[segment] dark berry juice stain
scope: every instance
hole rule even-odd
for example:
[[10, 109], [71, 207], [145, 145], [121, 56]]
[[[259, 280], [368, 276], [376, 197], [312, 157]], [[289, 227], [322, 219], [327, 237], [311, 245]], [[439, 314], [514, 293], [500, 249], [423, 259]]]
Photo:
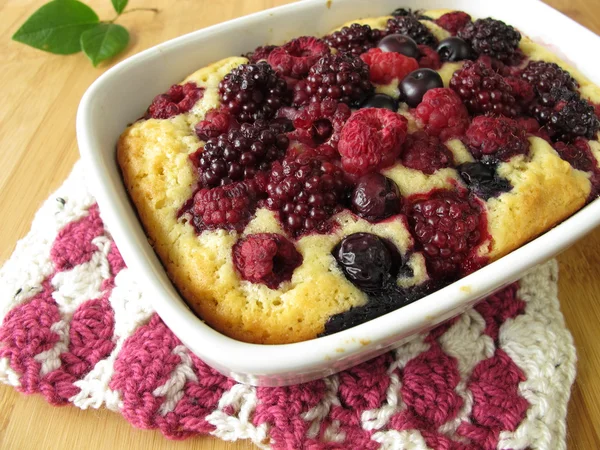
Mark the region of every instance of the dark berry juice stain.
[[487, 201], [489, 198], [496, 197], [502, 193], [510, 191], [513, 187], [508, 180], [499, 176], [497, 173], [495, 165], [477, 162], [465, 163], [458, 166], [457, 170], [462, 180], [466, 183], [470, 190], [483, 199]]

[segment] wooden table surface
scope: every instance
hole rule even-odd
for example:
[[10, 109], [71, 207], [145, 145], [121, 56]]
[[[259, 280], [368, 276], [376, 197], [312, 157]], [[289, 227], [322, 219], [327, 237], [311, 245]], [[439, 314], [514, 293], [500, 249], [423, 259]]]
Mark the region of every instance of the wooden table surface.
[[[83, 54], [56, 57], [9, 40], [12, 35], [31, 13], [43, 4], [44, 0], [0, 0], [0, 58], [3, 62], [0, 71], [0, 264], [8, 258], [17, 240], [25, 235], [35, 212], [45, 198], [61, 184], [78, 158], [75, 134], [75, 113], [81, 96], [94, 79], [111, 65], [105, 64], [93, 69]], [[120, 415], [106, 410], [82, 411], [74, 407], [54, 408], [45, 403], [41, 396], [25, 396], [6, 386], [0, 386], [0, 448], [5, 449], [179, 449], [249, 449], [254, 447], [249, 442], [225, 443], [210, 437], [200, 437], [181, 442], [166, 441], [158, 431], [143, 431], [132, 428]], [[600, 343], [600, 240], [600, 228], [560, 256], [560, 296], [567, 323], [574, 336], [579, 356], [578, 373], [569, 407], [568, 430], [568, 448], [574, 450], [600, 449]], [[125, 15], [118, 21], [131, 31], [131, 43], [121, 59], [161, 42], [206, 26], [286, 3], [291, 0], [130, 0], [130, 7], [158, 7], [161, 13], [137, 12]], [[550, 4], [600, 34], [600, 0], [545, 0]], [[103, 20], [114, 16], [109, 0], [87, 0]]]

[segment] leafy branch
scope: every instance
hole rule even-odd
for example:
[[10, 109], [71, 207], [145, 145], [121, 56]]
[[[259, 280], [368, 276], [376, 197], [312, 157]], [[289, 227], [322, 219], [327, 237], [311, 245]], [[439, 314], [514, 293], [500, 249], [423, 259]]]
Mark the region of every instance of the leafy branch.
[[111, 0], [116, 16], [110, 21], [100, 21], [95, 11], [85, 4], [77, 0], [53, 0], [41, 7], [28, 18], [12, 37], [12, 39], [38, 49], [56, 54], [66, 55], [83, 51], [90, 60], [94, 66], [117, 55], [125, 49], [129, 42], [129, 33], [127, 29], [115, 22], [121, 15], [139, 11], [160, 12], [155, 8], [133, 8], [125, 10], [129, 0]]

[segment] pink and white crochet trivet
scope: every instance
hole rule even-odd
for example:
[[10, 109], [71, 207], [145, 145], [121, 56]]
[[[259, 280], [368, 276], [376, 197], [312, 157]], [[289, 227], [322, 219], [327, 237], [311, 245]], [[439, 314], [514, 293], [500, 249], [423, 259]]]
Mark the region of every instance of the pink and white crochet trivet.
[[132, 273], [128, 270], [101, 219], [94, 199], [86, 188], [83, 166], [79, 162], [63, 186], [47, 200], [36, 216], [29, 234], [17, 244], [16, 251], [0, 271], [0, 380], [25, 393], [40, 393], [53, 405], [72, 403], [81, 409], [106, 407], [119, 412], [135, 427], [160, 429], [166, 437], [178, 439], [208, 433], [225, 440], [250, 439], [261, 448], [288, 449], [565, 449], [567, 403], [575, 374], [575, 353], [571, 335], [565, 327], [557, 297], [557, 265], [554, 260], [538, 267], [515, 283], [459, 317], [393, 351], [332, 377], [297, 386], [278, 388], [258, 388], [240, 384], [217, 373], [190, 352], [162, 322], [140, 290]]

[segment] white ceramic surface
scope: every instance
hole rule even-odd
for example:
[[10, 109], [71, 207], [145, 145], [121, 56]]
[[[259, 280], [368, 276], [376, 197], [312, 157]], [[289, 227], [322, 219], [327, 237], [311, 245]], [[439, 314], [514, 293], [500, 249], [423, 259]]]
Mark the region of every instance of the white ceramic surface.
[[115, 157], [116, 141], [126, 126], [140, 117], [154, 96], [197, 69], [223, 57], [244, 53], [267, 43], [279, 43], [300, 35], [322, 35], [342, 23], [356, 18], [385, 15], [399, 6], [421, 9], [446, 8], [464, 10], [476, 17], [492, 16], [513, 25], [531, 37], [557, 49], [591, 79], [600, 84], [600, 59], [589, 57], [590, 48], [600, 48], [600, 37], [537, 0], [505, 0], [496, 2], [469, 0], [307, 0], [258, 13], [194, 32], [161, 44], [131, 57], [112, 68], [96, 80], [82, 98], [77, 116], [77, 135], [81, 155], [87, 166], [91, 185], [105, 220], [128, 266], [138, 274], [140, 284], [164, 321], [189, 348], [210, 365], [236, 380], [256, 385], [273, 386], [303, 382], [332, 374], [398, 346], [412, 336], [460, 313], [488, 294], [520, 278], [527, 269], [552, 257], [600, 224], [600, 200], [595, 201], [549, 232], [499, 260], [447, 287], [398, 310], [348, 330], [333, 335], [295, 344], [267, 346], [250, 344], [231, 339], [211, 329], [190, 311], [170, 282], [159, 260], [150, 246], [124, 189]]

